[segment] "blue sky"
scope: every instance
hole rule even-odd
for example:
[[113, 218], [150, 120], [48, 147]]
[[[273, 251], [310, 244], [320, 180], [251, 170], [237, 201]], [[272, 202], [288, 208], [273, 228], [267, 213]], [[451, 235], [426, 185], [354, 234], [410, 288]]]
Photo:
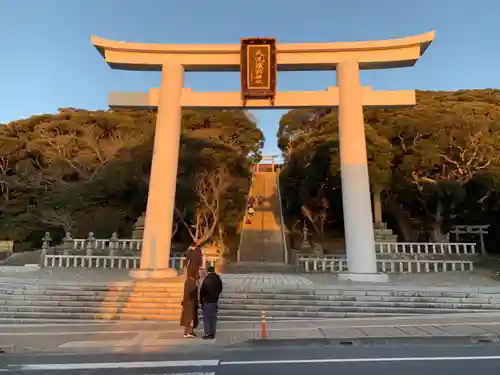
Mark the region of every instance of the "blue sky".
[[[362, 82], [377, 89], [419, 89], [448, 90], [472, 88], [500, 88], [500, 33], [498, 29], [500, 2], [496, 0], [311, 0], [305, 1], [281, 0], [44, 0], [0, 0], [0, 50], [2, 64], [0, 72], [0, 124], [41, 113], [51, 113], [62, 107], [97, 109], [106, 108], [109, 91], [144, 91], [159, 85], [159, 73], [112, 71], [90, 43], [90, 35], [125, 41], [165, 43], [238, 43], [241, 37], [275, 37], [281, 42], [348, 41], [398, 38], [436, 30], [436, 40], [415, 67], [393, 70], [362, 72]], [[291, 72], [278, 74], [278, 90], [324, 89], [335, 84], [335, 72]], [[239, 77], [237, 73], [189, 73], [184, 86], [203, 91], [239, 91]], [[265, 153], [276, 153], [275, 133], [282, 111], [255, 111], [255, 115], [266, 136]]]

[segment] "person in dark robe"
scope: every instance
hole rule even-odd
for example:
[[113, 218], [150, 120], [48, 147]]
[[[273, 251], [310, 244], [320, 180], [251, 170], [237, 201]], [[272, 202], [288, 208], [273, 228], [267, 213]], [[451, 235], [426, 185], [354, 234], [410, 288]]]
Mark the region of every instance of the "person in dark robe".
[[203, 319], [205, 335], [202, 339], [211, 339], [215, 338], [217, 322], [218, 304], [219, 298], [223, 288], [222, 280], [219, 275], [215, 272], [215, 268], [212, 266], [208, 266], [208, 273], [204, 279], [200, 288], [200, 302], [203, 313]]
[[181, 304], [182, 308], [180, 320], [180, 326], [184, 328], [184, 338], [192, 338], [196, 337], [195, 330], [198, 326], [199, 322], [198, 315], [198, 282], [196, 278], [188, 276], [185, 282], [184, 286], [184, 290], [183, 299]]
[[259, 207], [263, 207], [264, 205], [264, 198], [263, 196], [259, 196], [258, 199], [258, 203]]
[[253, 207], [255, 201], [255, 197], [251, 196], [250, 196], [248, 200], [248, 207]]
[[203, 266], [203, 255], [200, 245], [199, 247], [196, 243], [192, 243], [188, 250], [186, 254], [186, 261], [187, 277], [194, 277], [196, 280], [200, 279], [200, 270]]

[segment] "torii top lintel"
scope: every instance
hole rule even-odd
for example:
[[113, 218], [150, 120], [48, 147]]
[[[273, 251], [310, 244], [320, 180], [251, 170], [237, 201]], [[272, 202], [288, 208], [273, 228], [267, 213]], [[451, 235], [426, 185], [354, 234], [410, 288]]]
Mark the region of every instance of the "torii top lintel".
[[[404, 38], [385, 40], [348, 42], [300, 43], [287, 43], [277, 44], [277, 65], [279, 71], [322, 70], [334, 70], [337, 63], [347, 60], [354, 60], [360, 63], [360, 69], [381, 69], [413, 66], [434, 39], [435, 32], [431, 31], [423, 34]], [[130, 70], [160, 71], [163, 64], [170, 63], [177, 63], [183, 65], [186, 71], [240, 71], [240, 44], [160, 44], [134, 43], [108, 40], [92, 36], [91, 41], [112, 68]]]

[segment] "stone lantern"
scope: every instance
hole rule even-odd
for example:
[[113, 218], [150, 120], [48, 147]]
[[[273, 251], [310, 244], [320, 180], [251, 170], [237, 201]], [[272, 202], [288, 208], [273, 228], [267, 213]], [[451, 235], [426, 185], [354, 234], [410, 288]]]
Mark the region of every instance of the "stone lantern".
[[145, 222], [145, 212], [143, 212], [139, 217], [133, 227], [132, 235], [132, 239], [143, 239]]
[[303, 235], [303, 239], [301, 244], [300, 247], [301, 250], [310, 251], [311, 249], [311, 245], [309, 241], [308, 240], [308, 229], [306, 224], [304, 223], [303, 229], [302, 231]]

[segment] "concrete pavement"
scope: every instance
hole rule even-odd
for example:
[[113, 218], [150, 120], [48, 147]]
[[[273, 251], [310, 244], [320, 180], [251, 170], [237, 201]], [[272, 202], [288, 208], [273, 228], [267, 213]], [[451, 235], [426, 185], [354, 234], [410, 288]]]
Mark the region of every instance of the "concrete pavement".
[[[179, 324], [151, 322], [137, 323], [114, 322], [112, 323], [56, 325], [0, 325], [0, 346], [6, 353], [130, 353], [152, 351], [196, 353], [202, 351], [234, 348], [258, 344], [258, 340], [262, 338], [260, 322], [220, 323], [216, 340], [183, 340]], [[480, 341], [498, 342], [500, 335], [500, 313], [489, 314], [458, 314], [450, 316], [442, 315], [415, 317], [348, 319], [343, 319], [308, 321], [268, 322], [266, 340], [266, 345], [302, 345], [307, 338], [308, 343], [330, 343], [336, 341], [349, 342], [353, 345], [363, 342], [391, 339], [440, 338], [466, 338], [469, 342]]]
[[[43, 285], [81, 285], [130, 284], [130, 279], [128, 275], [128, 269], [86, 268], [44, 268], [36, 270], [31, 270], [27, 267], [0, 267], [0, 284]], [[488, 293], [500, 292], [500, 288], [497, 281], [490, 278], [479, 272], [450, 272], [440, 273], [419, 273], [391, 274], [389, 282], [384, 285], [389, 289], [393, 287], [404, 287], [410, 290], [414, 288], [445, 288], [463, 290], [477, 290], [485, 288]], [[351, 287], [366, 288], [366, 283], [342, 282], [332, 273], [303, 273], [303, 274], [235, 275], [221, 275], [226, 279], [228, 284], [244, 289], [254, 286], [262, 287], [319, 288], [339, 288], [347, 286]]]
[[83, 375], [144, 375], [148, 374], [207, 375], [247, 375], [261, 373], [276, 375], [285, 373], [294, 374], [314, 373], [322, 374], [399, 375], [403, 373], [410, 375], [450, 373], [464, 375], [479, 372], [483, 375], [497, 375], [500, 364], [499, 346], [494, 344], [452, 344], [440, 345], [431, 339], [419, 345], [402, 345], [396, 341], [389, 345], [364, 345], [353, 347], [347, 347], [336, 345], [316, 346], [263, 348], [256, 347], [251, 350], [222, 351], [218, 353], [200, 353], [195, 356], [191, 353], [182, 354], [174, 353], [157, 353], [84, 355], [13, 356], [1, 359], [0, 373], [13, 375], [21, 371], [26, 375], [47, 375], [60, 374]]

